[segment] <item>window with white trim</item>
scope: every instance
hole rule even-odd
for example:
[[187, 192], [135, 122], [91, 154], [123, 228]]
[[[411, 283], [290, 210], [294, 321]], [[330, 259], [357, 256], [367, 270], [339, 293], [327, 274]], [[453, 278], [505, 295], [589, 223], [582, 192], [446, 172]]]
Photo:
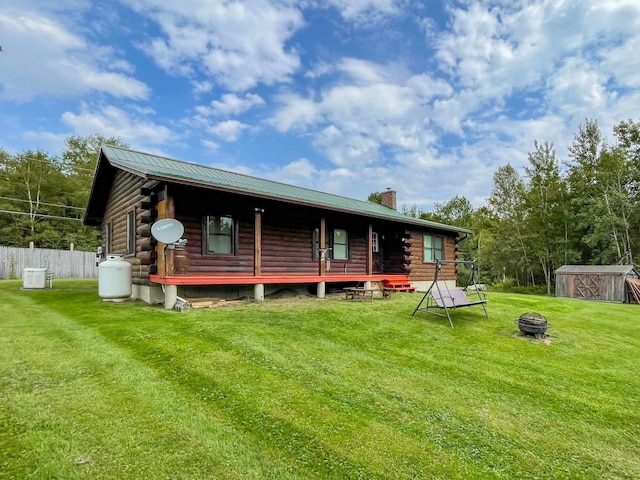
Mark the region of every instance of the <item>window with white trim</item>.
[[379, 252], [379, 236], [377, 232], [372, 232], [372, 252], [377, 253]]

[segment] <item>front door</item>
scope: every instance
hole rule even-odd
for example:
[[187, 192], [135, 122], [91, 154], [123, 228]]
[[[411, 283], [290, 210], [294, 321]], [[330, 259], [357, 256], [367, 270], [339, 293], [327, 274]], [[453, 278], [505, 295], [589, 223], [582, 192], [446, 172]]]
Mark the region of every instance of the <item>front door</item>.
[[384, 273], [383, 255], [383, 251], [382, 238], [377, 232], [372, 232], [372, 256], [373, 264], [372, 266], [374, 274], [379, 273]]

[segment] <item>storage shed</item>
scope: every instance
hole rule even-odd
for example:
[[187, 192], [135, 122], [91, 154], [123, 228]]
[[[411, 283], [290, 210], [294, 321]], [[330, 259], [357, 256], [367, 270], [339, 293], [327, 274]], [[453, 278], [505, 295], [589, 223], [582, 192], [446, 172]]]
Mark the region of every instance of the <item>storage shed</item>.
[[629, 297], [626, 283], [626, 279], [638, 279], [640, 275], [633, 265], [564, 265], [555, 271], [556, 279], [556, 296], [560, 297], [607, 301], [624, 303], [629, 302]]

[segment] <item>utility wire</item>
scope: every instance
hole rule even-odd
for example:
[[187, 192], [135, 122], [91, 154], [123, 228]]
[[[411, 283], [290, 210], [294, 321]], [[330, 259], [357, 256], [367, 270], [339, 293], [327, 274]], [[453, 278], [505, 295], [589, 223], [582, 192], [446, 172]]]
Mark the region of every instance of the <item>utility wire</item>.
[[86, 209], [85, 208], [66, 205], [48, 203], [44, 202], [37, 202], [26, 200], [8, 197], [6, 197], [0, 196], [0, 199], [8, 200], [26, 203], [37, 203], [38, 205], [42, 205], [58, 207], [72, 209], [80, 210], [84, 211]]
[[21, 215], [26, 215], [41, 218], [49, 218], [66, 220], [83, 221], [81, 218], [69, 217], [60, 216], [44, 214], [34, 213], [33, 214], [25, 212], [21, 212], [4, 210], [0, 210], [0, 213], [16, 214]]

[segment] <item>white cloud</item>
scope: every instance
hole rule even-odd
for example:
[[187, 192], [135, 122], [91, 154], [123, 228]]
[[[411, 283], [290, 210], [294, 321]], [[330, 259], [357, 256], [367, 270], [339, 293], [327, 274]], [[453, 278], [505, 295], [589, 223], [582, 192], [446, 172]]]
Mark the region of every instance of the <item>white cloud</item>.
[[402, 12], [402, 8], [406, 3], [406, 1], [400, 0], [327, 0], [326, 4], [335, 7], [344, 19], [360, 24], [374, 24], [383, 21], [389, 17], [397, 15]]
[[209, 106], [200, 106], [196, 107], [197, 114], [204, 116], [237, 116], [249, 110], [255, 106], [264, 105], [265, 101], [259, 96], [251, 93], [247, 93], [242, 96], [229, 93], [221, 96], [220, 100], [215, 100], [211, 102]]
[[302, 158], [284, 165], [277, 169], [270, 172], [268, 176], [273, 179], [282, 182], [298, 185], [302, 183], [312, 182], [318, 177], [318, 171], [314, 165], [306, 158]]
[[201, 140], [200, 143], [208, 150], [213, 152], [217, 152], [220, 148], [219, 144], [209, 140]]
[[0, 70], [0, 98], [5, 100], [24, 101], [41, 95], [78, 96], [94, 91], [103, 92], [115, 97], [135, 99], [147, 99], [150, 92], [146, 84], [128, 75], [134, 70], [129, 63], [118, 57], [111, 48], [95, 45], [76, 33], [72, 33], [66, 26], [55, 18], [36, 12], [25, 12], [11, 9], [0, 12], [0, 30], [3, 34], [2, 68]]
[[229, 142], [233, 142], [238, 140], [245, 129], [246, 129], [250, 126], [235, 120], [227, 120], [217, 123], [209, 128], [209, 132], [222, 140]]
[[211, 2], [207, 0], [195, 0], [168, 3], [163, 0], [134, 0], [127, 3], [140, 14], [157, 22], [162, 31], [162, 36], [151, 39], [146, 43], [145, 50], [160, 67], [174, 74], [189, 77], [200, 74], [231, 91], [245, 91], [261, 83], [269, 85], [287, 80], [300, 66], [299, 54], [288, 43], [292, 37], [304, 24], [300, 10], [283, 2], [271, 2], [267, 0], [248, 0], [241, 2]]
[[57, 133], [41, 131], [34, 131], [31, 130], [24, 132], [23, 138], [31, 143], [34, 149], [41, 149], [50, 152], [55, 152], [62, 151], [65, 146], [65, 144], [68, 134], [64, 133]]
[[427, 127], [429, 123], [430, 104], [437, 97], [452, 93], [451, 87], [444, 81], [432, 79], [426, 74], [405, 78], [399, 74], [403, 69], [352, 59], [344, 59], [338, 66], [338, 70], [347, 76], [346, 80], [322, 91], [315, 100], [292, 94], [282, 95], [276, 99], [282, 106], [269, 121], [280, 131], [308, 132], [314, 135], [314, 144], [325, 152], [334, 165], [372, 165], [385, 161], [393, 161], [393, 157], [408, 151], [424, 151], [436, 138]]
[[135, 109], [124, 110], [110, 105], [94, 107], [82, 103], [79, 113], [66, 112], [62, 114], [62, 122], [73, 129], [73, 134], [85, 136], [98, 132], [107, 137], [118, 137], [135, 148], [144, 148], [150, 146], [166, 144], [175, 139], [175, 135], [168, 127], [155, 123], [144, 116], [135, 116], [131, 114]]
[[193, 91], [196, 95], [202, 94], [204, 93], [208, 93], [213, 90], [213, 84], [207, 81], [192, 81]]

